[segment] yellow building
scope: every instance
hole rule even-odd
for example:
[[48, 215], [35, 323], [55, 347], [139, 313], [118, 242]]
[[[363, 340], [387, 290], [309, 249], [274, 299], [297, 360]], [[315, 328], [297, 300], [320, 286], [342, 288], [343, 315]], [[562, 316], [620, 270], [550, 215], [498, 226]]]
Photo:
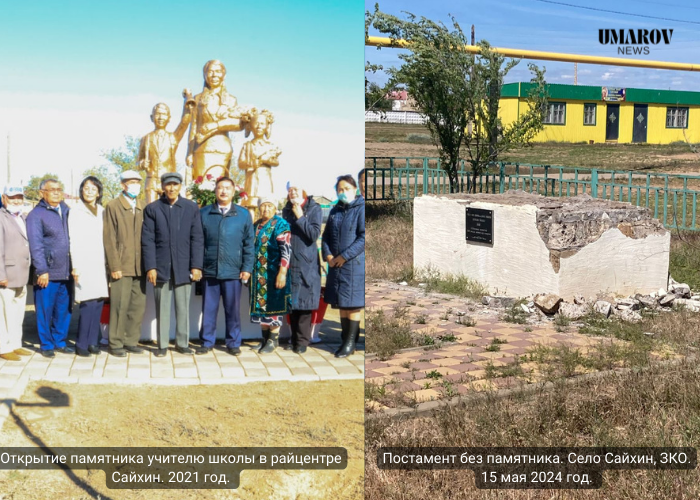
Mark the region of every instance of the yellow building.
[[[667, 144], [678, 141], [700, 142], [700, 92], [659, 90], [554, 84], [547, 84], [549, 106], [546, 113], [544, 129], [536, 136], [535, 141], [574, 142], [598, 143], [602, 142]], [[528, 92], [533, 88], [531, 83], [509, 83], [502, 86], [499, 116], [504, 124], [510, 123], [526, 109]]]

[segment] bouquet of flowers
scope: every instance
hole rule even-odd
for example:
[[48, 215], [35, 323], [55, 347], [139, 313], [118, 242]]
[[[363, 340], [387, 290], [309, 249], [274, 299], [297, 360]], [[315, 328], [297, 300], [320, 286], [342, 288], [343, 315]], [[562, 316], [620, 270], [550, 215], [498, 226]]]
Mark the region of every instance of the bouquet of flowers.
[[[193, 200], [201, 207], [203, 207], [215, 203], [216, 199], [215, 193], [216, 181], [219, 179], [214, 179], [210, 173], [205, 176], [198, 176], [188, 188], [188, 190]], [[233, 197], [233, 203], [239, 204], [241, 200], [245, 200], [249, 197], [246, 192], [242, 190], [242, 186], [238, 185], [234, 186], [235, 191]]]

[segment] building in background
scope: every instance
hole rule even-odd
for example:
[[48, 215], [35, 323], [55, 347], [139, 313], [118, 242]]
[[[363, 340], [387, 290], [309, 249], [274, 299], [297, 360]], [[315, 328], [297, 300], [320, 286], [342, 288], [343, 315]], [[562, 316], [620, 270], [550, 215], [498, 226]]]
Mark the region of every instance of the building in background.
[[[693, 143], [700, 142], [700, 92], [642, 89], [611, 87], [547, 84], [549, 102], [545, 117], [545, 128], [534, 138], [537, 142], [636, 143], [666, 144], [681, 141]], [[532, 83], [505, 83], [502, 88], [499, 115], [504, 125], [511, 123], [526, 109], [528, 94], [532, 88]]]

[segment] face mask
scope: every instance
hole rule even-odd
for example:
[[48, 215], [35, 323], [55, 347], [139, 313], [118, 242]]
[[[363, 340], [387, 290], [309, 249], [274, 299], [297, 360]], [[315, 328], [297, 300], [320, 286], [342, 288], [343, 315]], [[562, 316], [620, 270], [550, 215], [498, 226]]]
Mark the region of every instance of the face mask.
[[20, 213], [22, 211], [23, 205], [9, 205], [5, 208], [11, 213], [14, 214]]
[[132, 199], [137, 197], [140, 194], [141, 190], [141, 185], [139, 184], [132, 184], [127, 187], [127, 189], [125, 192], [128, 196], [132, 198]]
[[303, 197], [298, 197], [300, 198], [295, 198], [291, 200], [289, 200], [293, 203], [291, 204], [300, 205], [303, 203], [304, 199]]
[[338, 200], [343, 203], [349, 204], [353, 202], [355, 198], [355, 193], [353, 192], [349, 193], [345, 192], [341, 192], [343, 193], [338, 194]]

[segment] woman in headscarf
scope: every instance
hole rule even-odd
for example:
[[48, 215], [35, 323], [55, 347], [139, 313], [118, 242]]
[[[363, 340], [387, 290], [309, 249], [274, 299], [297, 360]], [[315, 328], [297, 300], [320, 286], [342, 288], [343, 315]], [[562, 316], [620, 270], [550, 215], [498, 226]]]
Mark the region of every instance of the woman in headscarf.
[[259, 203], [260, 218], [254, 223], [255, 237], [255, 255], [253, 271], [250, 282], [251, 322], [261, 324], [263, 340], [258, 353], [272, 353], [277, 346], [279, 332], [283, 316], [291, 310], [291, 287], [287, 275], [290, 263], [291, 251], [291, 235], [289, 225], [284, 219], [276, 214], [276, 205], [271, 198], [260, 198]]

